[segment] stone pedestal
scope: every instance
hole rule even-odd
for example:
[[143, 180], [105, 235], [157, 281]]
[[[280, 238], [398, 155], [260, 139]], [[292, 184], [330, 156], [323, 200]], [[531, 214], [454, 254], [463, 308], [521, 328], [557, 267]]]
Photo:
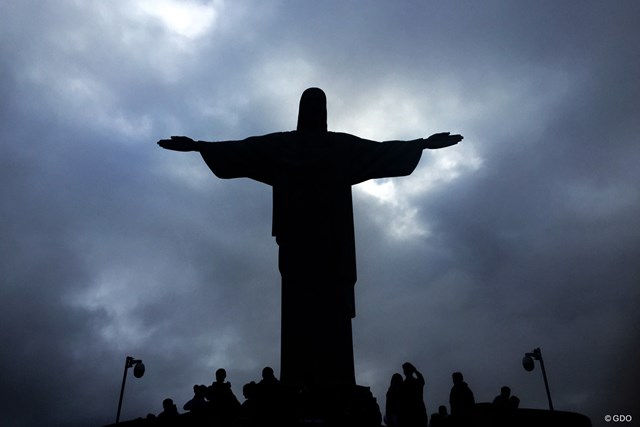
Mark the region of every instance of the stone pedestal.
[[341, 387], [320, 387], [313, 389], [300, 391], [296, 395], [288, 406], [291, 411], [284, 411], [295, 416], [295, 420], [291, 420], [295, 426], [318, 426], [335, 427], [339, 426], [380, 427], [382, 419], [380, 409], [376, 399], [368, 387], [360, 386], [343, 386]]

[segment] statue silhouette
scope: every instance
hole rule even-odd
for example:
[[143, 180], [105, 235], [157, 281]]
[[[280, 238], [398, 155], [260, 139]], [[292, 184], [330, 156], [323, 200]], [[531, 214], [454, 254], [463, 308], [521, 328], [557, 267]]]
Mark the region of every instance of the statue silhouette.
[[178, 151], [198, 151], [212, 172], [219, 178], [235, 178], [246, 177], [272, 186], [273, 198], [272, 233], [279, 247], [279, 269], [282, 277], [281, 360], [281, 382], [289, 386], [322, 386], [355, 385], [351, 320], [355, 316], [354, 287], [356, 280], [356, 260], [351, 186], [370, 179], [411, 175], [419, 161], [423, 149], [436, 149], [458, 144], [463, 136], [440, 132], [425, 139], [379, 142], [363, 139], [353, 135], [327, 131], [326, 94], [319, 88], [309, 88], [301, 96], [296, 130], [251, 137], [243, 140], [217, 142], [195, 141], [185, 136], [175, 136], [157, 142], [162, 148]]

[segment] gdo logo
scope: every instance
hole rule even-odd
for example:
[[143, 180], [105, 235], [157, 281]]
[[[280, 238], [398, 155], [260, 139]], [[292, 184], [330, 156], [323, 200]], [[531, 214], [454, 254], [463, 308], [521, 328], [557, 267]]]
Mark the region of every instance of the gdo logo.
[[617, 414], [612, 416], [607, 414], [604, 418], [606, 422], [612, 422], [610, 421], [617, 422], [631, 422], [632, 420], [632, 415], [627, 415]]

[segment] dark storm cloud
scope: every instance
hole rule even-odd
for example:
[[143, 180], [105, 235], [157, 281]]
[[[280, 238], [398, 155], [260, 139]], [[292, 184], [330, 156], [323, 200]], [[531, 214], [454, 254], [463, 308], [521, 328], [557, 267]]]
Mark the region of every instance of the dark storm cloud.
[[[390, 199], [360, 187], [354, 191], [359, 270], [355, 347], [358, 382], [370, 386], [382, 406], [389, 377], [409, 359], [427, 376], [426, 401], [430, 411], [447, 402], [451, 371], [463, 369], [479, 400], [488, 401], [508, 382], [527, 407], [546, 407], [540, 374], [523, 372], [519, 362], [524, 352], [542, 346], [557, 407], [589, 414], [597, 426], [608, 411], [632, 412], [638, 406], [625, 393], [638, 375], [631, 364], [638, 352], [638, 218], [638, 125], [639, 65], [635, 51], [637, 4], [633, 2], [523, 5], [509, 2], [407, 3], [406, 8], [384, 2], [314, 6], [297, 2], [274, 2], [267, 5], [191, 2], [176, 10], [174, 1], [131, 3], [20, 2], [1, 6], [0, 79], [2, 232], [2, 411], [16, 425], [100, 425], [114, 421], [124, 356], [143, 357], [148, 369], [143, 380], [128, 379], [123, 419], [159, 412], [161, 399], [170, 396], [180, 405], [190, 398], [192, 384], [210, 382], [214, 369], [225, 366], [238, 396], [243, 383], [255, 379], [263, 365], [279, 363], [279, 283], [276, 246], [270, 235], [271, 195], [267, 187], [245, 180], [216, 180], [196, 155], [161, 152], [153, 141], [176, 133], [203, 139], [229, 139], [293, 128], [299, 95], [304, 88], [317, 85], [328, 90], [330, 127], [376, 138], [414, 138], [445, 129], [465, 134], [465, 142], [447, 151], [426, 153], [413, 177], [394, 180]], [[182, 16], [187, 13], [186, 25], [165, 20]]]

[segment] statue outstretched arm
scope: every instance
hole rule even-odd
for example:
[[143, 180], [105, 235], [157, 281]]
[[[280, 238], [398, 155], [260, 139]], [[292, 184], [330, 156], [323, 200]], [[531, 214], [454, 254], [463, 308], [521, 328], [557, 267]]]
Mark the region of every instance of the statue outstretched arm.
[[352, 185], [372, 179], [405, 176], [410, 175], [417, 165], [424, 149], [437, 149], [455, 145], [464, 138], [460, 135], [452, 135], [448, 132], [434, 134], [427, 138], [423, 138], [407, 141], [403, 140], [385, 141], [381, 142], [363, 139], [347, 134], [340, 134], [346, 138], [351, 138], [350, 165], [350, 181]]
[[436, 149], [448, 147], [456, 144], [460, 142], [463, 138], [463, 136], [458, 134], [452, 135], [448, 132], [434, 134], [427, 138], [422, 140], [422, 145], [423, 149]]
[[169, 139], [162, 139], [157, 142], [159, 146], [165, 149], [182, 152], [199, 152], [209, 168], [217, 177], [226, 179], [233, 178], [249, 178], [273, 186], [274, 175], [277, 171], [278, 165], [277, 156], [280, 151], [277, 147], [280, 140], [285, 137], [287, 133], [273, 133], [265, 135], [249, 137], [243, 140], [214, 141], [214, 142], [195, 140], [185, 136], [173, 136]]
[[158, 141], [158, 145], [163, 148], [169, 150], [185, 152], [196, 151], [200, 151], [208, 144], [203, 141], [195, 141], [189, 137], [183, 136], [171, 136], [171, 139], [163, 139]]

